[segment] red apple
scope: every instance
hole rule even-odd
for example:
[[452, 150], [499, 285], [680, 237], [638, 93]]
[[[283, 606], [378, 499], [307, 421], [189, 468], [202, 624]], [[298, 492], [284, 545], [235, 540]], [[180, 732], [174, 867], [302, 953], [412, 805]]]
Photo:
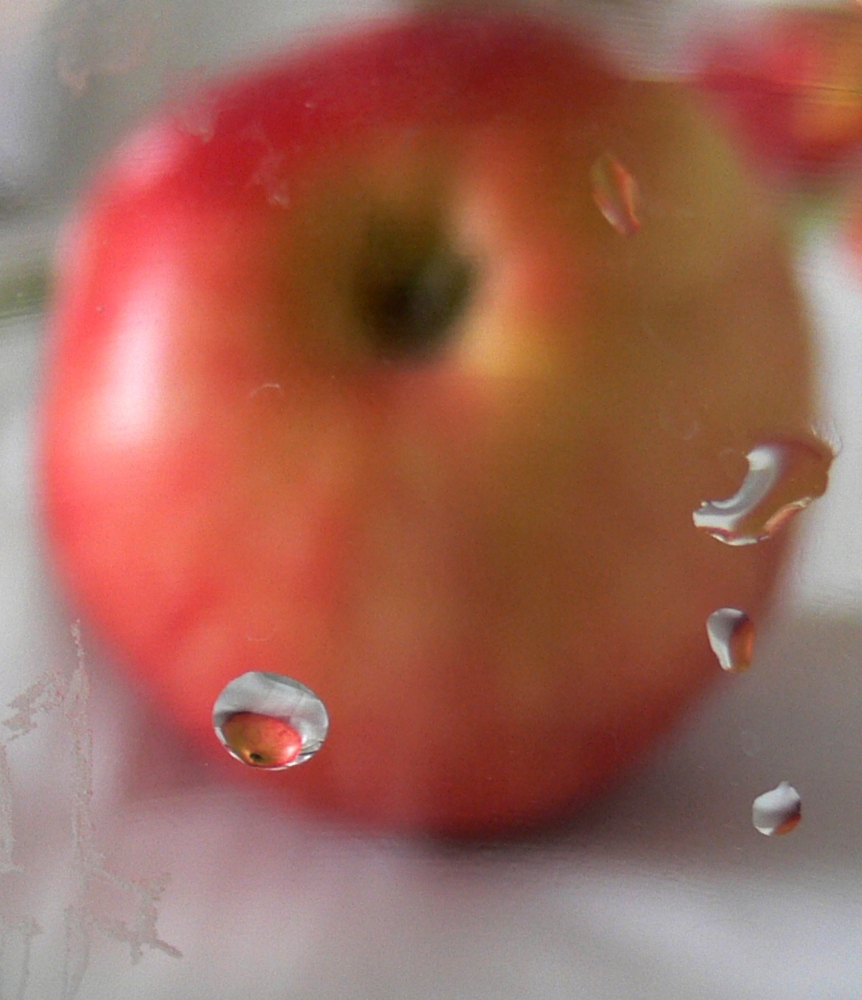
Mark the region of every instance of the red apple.
[[622, 80], [562, 24], [516, 13], [437, 13], [377, 22], [224, 82], [152, 120], [125, 144], [96, 182], [65, 245], [44, 390], [41, 449], [45, 525], [59, 575], [71, 598], [150, 697], [207, 752], [226, 756], [212, 733], [211, 707], [225, 684], [248, 670], [284, 673], [311, 687], [328, 707], [332, 734], [313, 762], [272, 775], [232, 766], [239, 780], [264, 780], [288, 801], [381, 827], [474, 835], [521, 828], [563, 813], [618, 779], [720, 669], [708, 645], [706, 619], [727, 604], [761, 620], [784, 546], [782, 539], [734, 549], [694, 529], [691, 514], [702, 500], [733, 494], [745, 469], [744, 453], [764, 438], [810, 438], [807, 329], [769, 197], [741, 168], [731, 148], [692, 96], [678, 86]]
[[700, 83], [718, 96], [745, 145], [776, 175], [793, 182], [835, 178], [862, 161], [862, 11], [858, 8], [796, 8], [769, 13], [734, 35], [715, 40], [702, 46]]

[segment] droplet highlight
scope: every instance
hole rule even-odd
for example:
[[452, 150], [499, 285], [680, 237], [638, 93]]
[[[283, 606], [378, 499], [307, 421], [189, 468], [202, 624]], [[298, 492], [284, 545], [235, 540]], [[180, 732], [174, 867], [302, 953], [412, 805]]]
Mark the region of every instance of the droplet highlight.
[[737, 493], [728, 499], [706, 501], [692, 514], [695, 526], [726, 544], [734, 546], [753, 544], [771, 538], [796, 514], [825, 493], [828, 483], [828, 474], [833, 455], [826, 446], [818, 443], [795, 441], [780, 441], [758, 445], [747, 454], [748, 471]]
[[714, 611], [707, 619], [707, 634], [710, 645], [723, 670], [732, 673], [738, 673], [748, 670], [752, 661], [755, 633], [754, 626], [745, 612], [737, 608], [725, 607]]
[[755, 828], [761, 833], [767, 836], [779, 836], [790, 832], [796, 828], [801, 820], [801, 797], [794, 787], [787, 781], [782, 781], [777, 787], [759, 796], [754, 800], [752, 808], [752, 821]]
[[213, 710], [213, 725], [217, 738], [232, 756], [249, 766], [270, 770], [282, 770], [304, 762], [316, 753], [325, 741], [329, 726], [328, 714], [322, 701], [316, 694], [300, 682], [281, 674], [253, 671], [244, 674], [229, 683], [216, 700]]
[[641, 229], [642, 210], [640, 190], [637, 181], [615, 156], [607, 152], [597, 158], [590, 169], [590, 177], [594, 201], [604, 217], [620, 235], [633, 236]]

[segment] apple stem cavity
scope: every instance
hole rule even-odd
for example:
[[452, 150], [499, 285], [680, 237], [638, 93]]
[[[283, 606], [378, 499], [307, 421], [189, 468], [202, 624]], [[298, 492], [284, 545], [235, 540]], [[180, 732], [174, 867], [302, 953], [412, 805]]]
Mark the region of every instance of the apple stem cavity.
[[476, 283], [476, 265], [449, 246], [445, 238], [434, 232], [417, 234], [391, 224], [371, 227], [365, 249], [365, 260], [358, 270], [356, 293], [358, 310], [375, 353], [383, 360], [422, 361], [434, 356], [452, 337], [459, 317], [463, 315]]

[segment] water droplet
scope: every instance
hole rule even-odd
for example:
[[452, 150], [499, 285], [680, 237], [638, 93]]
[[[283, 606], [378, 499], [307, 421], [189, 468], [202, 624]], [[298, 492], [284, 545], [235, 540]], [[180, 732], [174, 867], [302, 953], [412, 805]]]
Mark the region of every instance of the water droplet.
[[783, 835], [794, 830], [801, 820], [801, 798], [795, 788], [786, 781], [782, 781], [776, 788], [760, 795], [754, 800], [752, 808], [752, 823], [759, 832], [767, 836]]
[[297, 681], [280, 674], [254, 671], [243, 674], [229, 683], [216, 700], [213, 710], [213, 725], [218, 738], [232, 756], [251, 766], [273, 770], [280, 770], [306, 761], [320, 749], [328, 732], [329, 720], [324, 704], [309, 688]]
[[281, 384], [277, 382], [267, 382], [253, 388], [249, 394], [249, 398], [252, 399], [259, 397], [263, 399], [276, 399], [283, 398], [285, 394]]
[[268, 204], [274, 207], [287, 209], [291, 202], [291, 191], [287, 173], [285, 154], [275, 151], [268, 137], [260, 132], [248, 130], [249, 138], [263, 147], [256, 165], [249, 178], [248, 186], [262, 189]]
[[251, 180], [251, 184], [258, 185], [263, 189], [267, 201], [272, 207], [287, 208], [291, 205], [291, 185], [286, 176], [286, 159], [283, 153], [279, 153], [270, 149], [261, 158]]
[[641, 198], [638, 184], [630, 172], [611, 153], [607, 152], [598, 157], [591, 167], [590, 176], [594, 200], [605, 219], [622, 235], [631, 236], [638, 232], [641, 227]]
[[198, 138], [205, 143], [210, 142], [215, 134], [219, 110], [215, 99], [207, 95], [190, 101], [181, 108], [177, 116], [179, 125], [189, 134]]
[[746, 613], [736, 608], [724, 607], [713, 612], [707, 619], [707, 633], [710, 645], [723, 670], [735, 673], [747, 670], [751, 664], [755, 634], [753, 625]]
[[770, 538], [797, 513], [826, 491], [832, 454], [825, 445], [799, 441], [782, 441], [758, 445], [747, 454], [748, 470], [738, 492], [728, 499], [706, 501], [692, 514], [695, 526], [723, 542], [735, 546], [751, 544]]
[[166, 85], [165, 108], [173, 113], [177, 126], [188, 134], [196, 137], [206, 144], [214, 138], [220, 110], [218, 100], [214, 92], [208, 89], [208, 75], [200, 68], [184, 70], [181, 76]]
[[154, 36], [159, 17], [159, 6], [151, 0], [71, 0], [59, 6], [53, 31], [56, 35], [56, 69], [61, 82], [77, 95], [83, 93], [93, 79], [100, 76], [126, 73], [141, 64]]

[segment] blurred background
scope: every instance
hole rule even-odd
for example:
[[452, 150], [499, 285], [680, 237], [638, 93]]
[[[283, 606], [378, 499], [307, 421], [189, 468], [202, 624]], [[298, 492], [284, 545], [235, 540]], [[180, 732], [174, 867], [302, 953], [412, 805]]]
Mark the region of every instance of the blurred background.
[[[225, 0], [2, 0], [0, 7], [0, 239], [7, 250], [0, 256], [0, 299], [3, 311], [21, 307], [44, 292], [43, 257], [63, 213], [90, 172], [126, 129], [147, 109], [167, 99], [176, 99], [221, 67], [251, 59], [342, 23], [382, 14], [409, 4], [395, 0], [259, 0], [241, 5]], [[681, 72], [692, 62], [692, 40], [724, 31], [742, 37], [764, 12], [781, 7], [780, 0], [525, 0], [525, 6], [565, 13], [604, 44], [618, 62], [637, 75], [661, 76]], [[828, 0], [812, 0], [805, 9], [834, 8]]]
[[[762, 642], [752, 674], [724, 683], [660, 752], [648, 771], [566, 830], [516, 847], [492, 845], [466, 850], [392, 839], [365, 839], [274, 812], [252, 793], [222, 788], [126, 691], [111, 685], [91, 644], [82, 655], [72, 622], [52, 591], [34, 508], [32, 445], [43, 332], [56, 234], [95, 164], [145, 108], [181, 94], [213, 72], [343, 22], [383, 14], [399, 5], [368, 0], [0, 0], [0, 695], [8, 737], [0, 743], [0, 999], [109, 998], [433, 998], [676, 1000], [857, 1000], [862, 994], [862, 847], [860, 662], [862, 658], [862, 337], [862, 247], [853, 244], [853, 217], [862, 213], [862, 128], [851, 125], [862, 106], [862, 35], [839, 29], [806, 98], [841, 119], [831, 133], [849, 137], [825, 166], [769, 142], [762, 161], [784, 195], [788, 222], [796, 234], [797, 267], [818, 332], [824, 437], [839, 449], [829, 494], [809, 511], [780, 612]], [[701, 71], [716, 90], [737, 91], [758, 74], [740, 69], [756, 26], [783, 5], [709, 0], [541, 2], [534, 5], [569, 12], [634, 75], [664, 76]], [[786, 778], [802, 791], [805, 819], [796, 833], [781, 839], [762, 838], [751, 827], [751, 799]], [[786, 77], [755, 87], [754, 105], [776, 107], [796, 83]], [[704, 39], [723, 39], [713, 66], [704, 54]], [[70, 685], [87, 676], [90, 700], [72, 697]], [[862, 8], [848, 2], [840, 14], [862, 20]]]

